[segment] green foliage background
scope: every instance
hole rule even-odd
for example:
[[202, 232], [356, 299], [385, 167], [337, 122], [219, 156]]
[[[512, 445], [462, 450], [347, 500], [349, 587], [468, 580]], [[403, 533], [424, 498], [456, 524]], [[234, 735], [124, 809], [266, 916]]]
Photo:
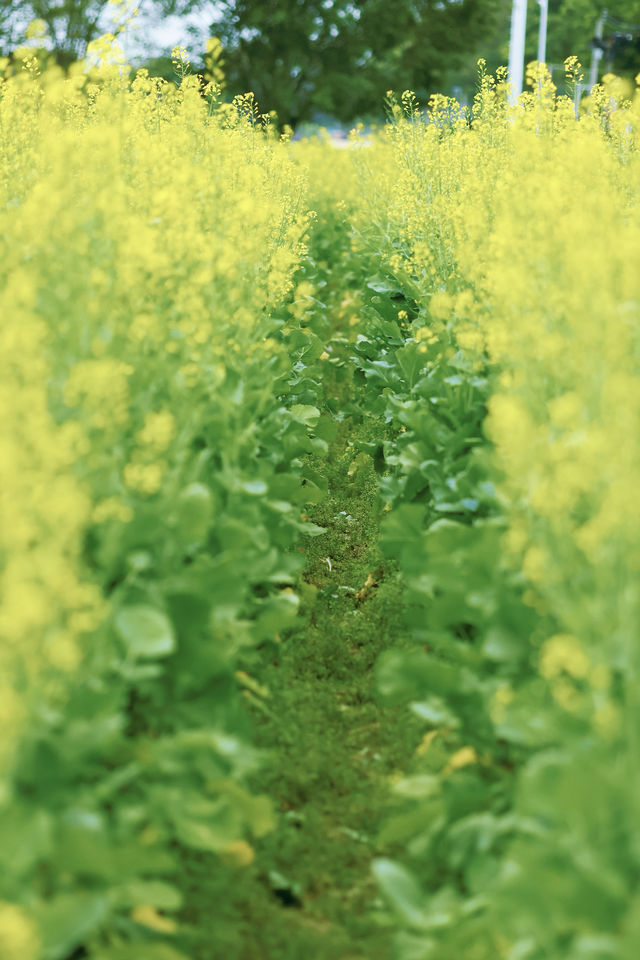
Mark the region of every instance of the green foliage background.
[[[349, 124], [359, 118], [379, 118], [382, 100], [387, 89], [411, 89], [424, 99], [436, 90], [448, 93], [459, 87], [469, 103], [475, 90], [475, 62], [482, 55], [491, 71], [507, 62], [511, 6], [508, 0], [463, 0], [459, 2], [428, 0], [343, 0], [300, 2], [296, 0], [224, 0], [208, 6], [199, 0], [143, 0], [140, 6], [144, 23], [157, 24], [167, 15], [210, 17], [209, 32], [222, 40], [227, 92], [232, 97], [252, 90], [263, 109], [276, 111], [280, 123], [293, 125], [324, 115]], [[107, 28], [108, 0], [0, 0], [0, 51], [6, 55], [21, 42], [26, 25], [35, 17], [46, 23], [57, 61], [66, 67], [85, 54], [87, 44]], [[547, 60], [559, 66], [568, 55], [576, 55], [587, 68], [591, 57], [591, 40], [602, 8], [598, 0], [551, 0], [549, 10]], [[609, 15], [621, 22], [619, 27], [611, 21], [605, 27], [605, 39], [635, 24], [634, 38], [638, 36], [640, 9], [637, 0], [617, 0], [608, 6]], [[605, 68], [633, 77], [640, 68], [638, 46], [617, 54]], [[526, 61], [536, 58], [539, 15], [537, 4], [529, 3]], [[155, 50], [146, 62], [152, 74], [172, 78], [169, 51]], [[193, 62], [204, 61], [204, 49], [191, 49]]]

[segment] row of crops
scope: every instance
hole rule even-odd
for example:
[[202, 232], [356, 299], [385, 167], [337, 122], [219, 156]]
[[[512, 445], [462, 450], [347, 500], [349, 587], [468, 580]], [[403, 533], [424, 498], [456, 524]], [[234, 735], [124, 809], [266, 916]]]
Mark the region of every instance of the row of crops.
[[421, 728], [413, 759], [389, 783], [388, 811], [368, 868], [380, 891], [374, 921], [394, 930], [394, 955], [403, 960], [633, 960], [640, 950], [639, 708], [640, 378], [640, 166], [635, 148], [640, 101], [618, 102], [614, 79], [596, 88], [584, 116], [538, 70], [517, 108], [508, 107], [500, 81], [482, 74], [471, 115], [443, 96], [432, 98], [427, 117], [409, 93], [388, 100], [390, 123], [368, 148], [337, 152], [325, 144], [289, 144], [262, 121], [250, 95], [225, 105], [213, 84], [204, 93], [181, 59], [179, 86], [138, 74], [132, 82], [105, 48], [102, 66], [66, 77], [25, 52], [0, 84], [0, 719], [0, 955], [6, 960], [218, 960], [216, 941], [194, 954], [182, 938], [182, 916], [194, 916], [179, 870], [186, 852], [199, 855], [211, 874], [250, 869], [280, 815], [267, 791], [255, 789], [268, 758], [257, 747], [246, 696], [262, 696], [261, 675], [273, 650], [297, 632], [306, 544], [325, 532], [311, 517], [326, 496], [330, 445], [345, 419], [355, 427], [343, 450], [354, 468], [376, 469], [381, 546], [402, 590], [402, 629], [375, 666], [378, 697]]

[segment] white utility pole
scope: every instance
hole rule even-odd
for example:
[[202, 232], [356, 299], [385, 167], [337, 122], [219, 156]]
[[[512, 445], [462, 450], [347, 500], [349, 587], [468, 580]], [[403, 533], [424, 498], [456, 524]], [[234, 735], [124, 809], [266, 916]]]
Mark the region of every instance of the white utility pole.
[[[594, 45], [592, 49], [592, 57], [589, 78], [589, 90], [598, 82], [598, 71], [599, 63], [603, 56], [603, 50], [598, 46]], [[603, 10], [601, 15], [596, 24], [594, 35], [595, 40], [601, 41], [603, 36], [603, 30], [608, 14], [607, 10]]]
[[548, 0], [538, 0], [540, 12], [537, 59], [539, 63], [546, 63], [547, 26], [548, 10]]
[[510, 99], [513, 104], [522, 92], [523, 87], [525, 39], [527, 4], [527, 0], [513, 0], [512, 7], [508, 74], [511, 87]]

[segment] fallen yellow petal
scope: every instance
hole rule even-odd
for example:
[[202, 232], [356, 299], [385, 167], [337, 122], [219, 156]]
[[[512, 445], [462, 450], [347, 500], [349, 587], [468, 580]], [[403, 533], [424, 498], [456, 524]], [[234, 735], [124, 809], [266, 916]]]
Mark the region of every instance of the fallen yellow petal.
[[155, 931], [169, 934], [174, 933], [177, 929], [177, 925], [174, 920], [161, 914], [153, 907], [149, 905], [141, 905], [134, 908], [131, 914], [132, 919], [137, 923]]
[[471, 747], [467, 746], [460, 749], [454, 753], [445, 767], [442, 772], [443, 775], [447, 775], [455, 771], [471, 764], [477, 763], [478, 759], [476, 751]]

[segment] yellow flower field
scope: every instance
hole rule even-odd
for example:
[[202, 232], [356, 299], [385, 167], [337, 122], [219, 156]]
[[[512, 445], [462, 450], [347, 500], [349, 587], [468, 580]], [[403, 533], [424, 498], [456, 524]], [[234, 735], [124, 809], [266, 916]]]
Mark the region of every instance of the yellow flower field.
[[[399, 960], [633, 960], [640, 945], [638, 869], [640, 540], [640, 160], [640, 95], [624, 101], [615, 77], [607, 77], [581, 105], [557, 94], [543, 65], [529, 66], [530, 90], [509, 107], [503, 73], [491, 78], [480, 63], [479, 91], [470, 110], [438, 94], [423, 108], [410, 92], [387, 96], [389, 123], [358, 149], [335, 151], [328, 142], [290, 143], [249, 94], [226, 103], [216, 78], [203, 87], [182, 47], [174, 49], [176, 84], [128, 70], [113, 36], [92, 46], [92, 61], [63, 73], [33, 47], [17, 52], [0, 83], [0, 830], [0, 956], [5, 960], [215, 960], [217, 946], [193, 946], [199, 915], [180, 864], [197, 855], [230, 891], [243, 871], [304, 912], [308, 931], [325, 929], [313, 910], [315, 894], [285, 879], [267, 839], [298, 815], [261, 786], [267, 765], [284, 765], [290, 729], [264, 751], [256, 731], [273, 710], [263, 676], [325, 619], [328, 632], [352, 629], [331, 619], [331, 603], [351, 602], [355, 618], [388, 575], [401, 595], [399, 624], [376, 666], [377, 697], [421, 726], [411, 759], [399, 766], [380, 732], [387, 808], [372, 838], [346, 828], [344, 844], [366, 844], [371, 915], [369, 927], [392, 933]], [[372, 509], [388, 567], [372, 570], [361, 588], [326, 583], [305, 566], [310, 540], [349, 526], [351, 491], [329, 525], [317, 522], [338, 462], [350, 484], [377, 483]], [[311, 694], [297, 709], [300, 736], [314, 725]], [[322, 577], [343, 573], [329, 539]], [[228, 957], [258, 960], [266, 948], [244, 946]], [[290, 958], [305, 956], [304, 939], [292, 941]]]

